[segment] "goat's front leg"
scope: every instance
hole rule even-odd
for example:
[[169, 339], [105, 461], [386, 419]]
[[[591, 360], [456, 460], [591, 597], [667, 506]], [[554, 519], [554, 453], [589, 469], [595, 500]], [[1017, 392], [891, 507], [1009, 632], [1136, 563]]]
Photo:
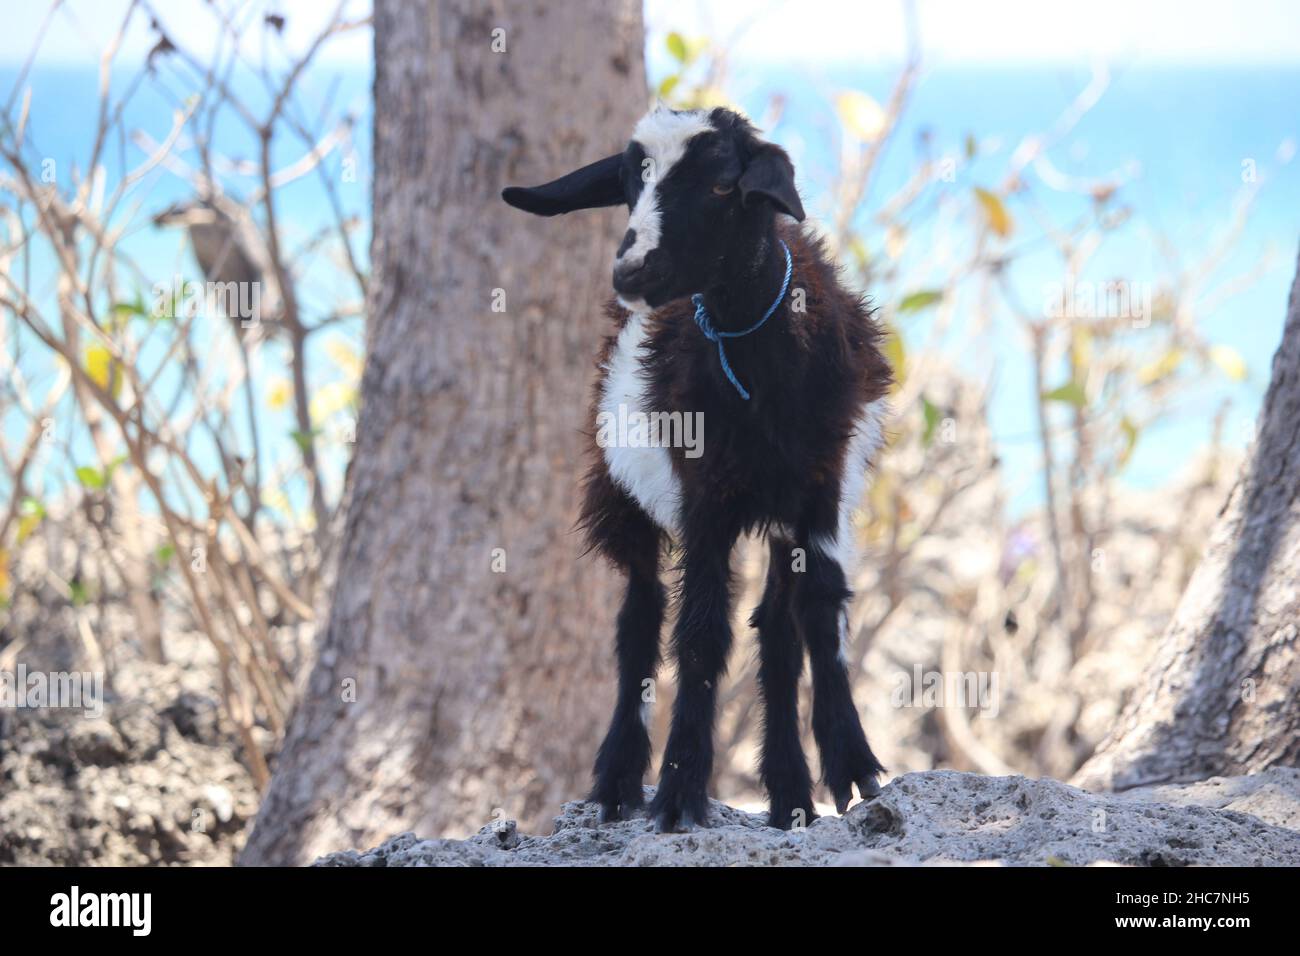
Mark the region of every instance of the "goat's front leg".
[[660, 833], [689, 828], [707, 822], [707, 790], [713, 763], [713, 725], [718, 683], [724, 671], [731, 640], [730, 551], [737, 534], [713, 529], [683, 535], [682, 578], [678, 614], [673, 636], [677, 667], [677, 688], [672, 724], [660, 771], [659, 786], [649, 810]]
[[876, 777], [885, 771], [869, 747], [854, 703], [842, 646], [847, 639], [849, 588], [845, 569], [835, 554], [832, 537], [813, 535], [807, 554], [807, 569], [797, 587], [796, 610], [808, 649], [813, 679], [813, 732], [820, 753], [823, 778], [831, 792], [838, 812], [844, 813], [852, 797], [852, 786], [856, 783], [863, 800], [881, 792]]
[[817, 816], [813, 807], [811, 777], [801, 744], [798, 715], [798, 684], [802, 672], [804, 649], [795, 624], [793, 598], [796, 575], [791, 567], [793, 543], [774, 536], [770, 541], [768, 574], [762, 599], [751, 618], [751, 626], [757, 628], [760, 647], [759, 681], [762, 691], [764, 709], [763, 736], [760, 764], [761, 778], [769, 796], [769, 825], [782, 830], [809, 823]]
[[594, 769], [594, 786], [590, 799], [599, 803], [601, 822], [628, 818], [643, 805], [642, 781], [650, 761], [650, 743], [647, 726], [646, 680], [653, 680], [658, 660], [658, 640], [665, 600], [662, 586], [655, 575], [634, 568], [630, 573], [623, 603], [618, 616], [616, 641], [619, 673], [617, 702], [608, 732], [598, 752]]
[[629, 818], [644, 802], [642, 783], [650, 762], [650, 741], [647, 726], [648, 717], [647, 682], [654, 679], [659, 660], [659, 640], [666, 597], [658, 573], [660, 539], [658, 529], [628, 500], [611, 492], [612, 505], [603, 513], [608, 520], [600, 528], [606, 532], [600, 547], [628, 574], [625, 595], [617, 618], [616, 643], [618, 667], [617, 701], [611, 723], [595, 761], [593, 789], [588, 799], [599, 804], [601, 822]]

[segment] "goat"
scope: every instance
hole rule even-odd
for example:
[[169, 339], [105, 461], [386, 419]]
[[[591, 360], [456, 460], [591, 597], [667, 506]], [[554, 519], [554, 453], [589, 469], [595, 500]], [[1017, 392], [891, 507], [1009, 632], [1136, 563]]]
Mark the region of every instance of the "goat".
[[[844, 656], [855, 536], [850, 517], [882, 438], [891, 370], [880, 349], [882, 334], [861, 297], [845, 289], [821, 241], [796, 224], [805, 220], [789, 156], [733, 110], [673, 111], [660, 107], [640, 120], [626, 149], [542, 186], [504, 189], [505, 202], [541, 217], [627, 203], [631, 217], [612, 269], [615, 297], [606, 310], [615, 330], [602, 345], [587, 437], [592, 463], [585, 485], [580, 521], [591, 546], [627, 574], [626, 591], [617, 620], [618, 693], [612, 722], [595, 760], [593, 793], [602, 820], [624, 819], [641, 809], [651, 751], [642, 688], [655, 676], [666, 597], [659, 573], [663, 553], [675, 550], [681, 574], [673, 638], [678, 680], [670, 733], [649, 813], [661, 833], [706, 824], [717, 690], [731, 644], [731, 551], [741, 533], [766, 533], [770, 556], [764, 594], [749, 623], [758, 630], [760, 687], [765, 700], [760, 775], [769, 796], [769, 825], [786, 829], [815, 819], [810, 774], [798, 733], [798, 686], [806, 645], [813, 681], [813, 729], [825, 781], [841, 814], [847, 809], [855, 783], [863, 799], [877, 795], [882, 767], [869, 747], [854, 705]], [[701, 414], [708, 436], [695, 458], [660, 442], [598, 441], [602, 421], [628, 412]]]

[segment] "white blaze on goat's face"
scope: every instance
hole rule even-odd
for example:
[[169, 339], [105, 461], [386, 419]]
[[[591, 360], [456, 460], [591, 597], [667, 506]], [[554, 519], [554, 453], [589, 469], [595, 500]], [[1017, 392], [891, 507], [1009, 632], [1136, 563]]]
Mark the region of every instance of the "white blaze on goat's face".
[[690, 140], [697, 135], [714, 130], [705, 111], [676, 112], [660, 107], [639, 120], [631, 140], [645, 151], [641, 169], [644, 185], [630, 213], [628, 228], [636, 234], [632, 244], [620, 248], [614, 266], [632, 269], [640, 265], [651, 251], [658, 247], [661, 236], [661, 214], [659, 186], [685, 154]]
[[578, 210], [625, 204], [629, 210], [629, 226], [616, 252], [611, 277], [614, 290], [629, 311], [658, 308], [668, 302], [707, 289], [722, 280], [729, 264], [742, 266], [760, 261], [762, 250], [754, 245], [770, 232], [775, 214], [786, 214], [801, 222], [804, 215], [794, 182], [794, 169], [783, 149], [760, 139], [751, 123], [727, 109], [676, 111], [660, 108], [645, 116], [636, 126], [625, 149], [536, 187], [506, 187], [501, 194], [506, 203], [539, 216], [554, 216]]

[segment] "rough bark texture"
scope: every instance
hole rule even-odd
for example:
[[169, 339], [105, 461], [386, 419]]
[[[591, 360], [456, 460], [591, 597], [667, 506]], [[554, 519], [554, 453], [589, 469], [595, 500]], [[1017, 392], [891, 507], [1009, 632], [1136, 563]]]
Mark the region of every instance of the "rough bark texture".
[[509, 0], [379, 0], [375, 6], [375, 161], [370, 325], [348, 516], [328, 625], [242, 863], [300, 864], [341, 845], [367, 845], [405, 828], [433, 834], [463, 830], [488, 815], [505, 813], [536, 824], [588, 785], [589, 765], [612, 705], [613, 576], [581, 552], [574, 533], [582, 423], [618, 227], [613, 211], [547, 220], [526, 217], [498, 199], [503, 184], [540, 182], [618, 150], [646, 102], [638, 0]]
[[1139, 692], [1126, 708], [1116, 728], [1074, 778], [1083, 787], [1124, 789], [1149, 783], [1200, 779], [1213, 775], [1236, 775], [1300, 763], [1300, 649], [1296, 641], [1300, 618], [1300, 270], [1291, 291], [1282, 343], [1277, 351], [1255, 446], [1219, 517], [1206, 552], [1192, 578]]

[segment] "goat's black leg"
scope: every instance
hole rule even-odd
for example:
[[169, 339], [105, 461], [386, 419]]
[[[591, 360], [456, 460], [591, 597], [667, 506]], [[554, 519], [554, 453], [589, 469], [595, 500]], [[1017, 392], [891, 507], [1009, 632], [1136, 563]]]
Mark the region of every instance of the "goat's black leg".
[[782, 829], [809, 824], [816, 816], [813, 806], [811, 777], [801, 744], [798, 722], [798, 684], [803, 666], [803, 647], [796, 629], [793, 606], [793, 543], [773, 537], [769, 550], [769, 566], [763, 596], [749, 623], [757, 628], [760, 647], [759, 681], [764, 699], [764, 717], [760, 772], [769, 797], [769, 826]]
[[650, 762], [650, 741], [647, 726], [649, 707], [647, 681], [653, 680], [658, 661], [658, 640], [665, 600], [663, 588], [656, 576], [632, 569], [618, 618], [616, 640], [619, 670], [617, 700], [611, 724], [597, 755], [594, 770], [594, 786], [590, 799], [599, 803], [601, 822], [628, 818], [643, 805], [642, 781]]
[[625, 594], [617, 620], [616, 643], [618, 666], [617, 700], [611, 724], [597, 754], [593, 773], [594, 783], [589, 799], [599, 804], [601, 821], [627, 819], [644, 804], [642, 782], [650, 762], [651, 748], [647, 725], [655, 675], [659, 660], [659, 641], [665, 603], [665, 592], [658, 575], [660, 532], [632, 501], [610, 487], [600, 522], [588, 525], [603, 552], [623, 568], [628, 577]]
[[838, 560], [813, 537], [813, 544], [807, 548], [807, 567], [796, 588], [796, 611], [809, 652], [813, 681], [813, 730], [820, 754], [823, 778], [833, 797], [838, 811], [843, 814], [852, 798], [852, 785], [856, 784], [863, 799], [878, 795], [880, 789], [876, 777], [885, 771], [868, 745], [852, 696], [842, 644], [846, 637], [848, 601], [851, 595], [844, 570]]
[[703, 522], [712, 526], [703, 534], [683, 534], [682, 587], [673, 638], [677, 667], [677, 689], [671, 730], [661, 765], [658, 790], [649, 809], [660, 833], [689, 828], [707, 822], [707, 790], [713, 763], [713, 725], [718, 682], [724, 670], [731, 642], [730, 551], [737, 534], [718, 530], [718, 522]]

